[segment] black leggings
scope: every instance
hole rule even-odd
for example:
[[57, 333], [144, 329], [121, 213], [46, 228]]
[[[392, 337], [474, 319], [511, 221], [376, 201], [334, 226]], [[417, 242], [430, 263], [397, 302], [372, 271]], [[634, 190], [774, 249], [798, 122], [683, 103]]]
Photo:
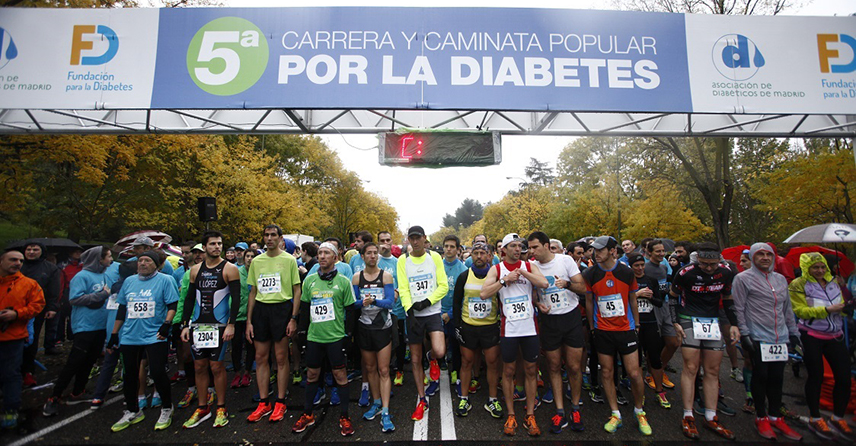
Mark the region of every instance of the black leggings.
[[139, 412], [138, 401], [139, 373], [141, 359], [144, 352], [148, 361], [149, 373], [154, 381], [156, 390], [160, 395], [165, 407], [172, 407], [171, 387], [166, 368], [168, 353], [168, 342], [157, 342], [149, 345], [121, 345], [120, 349], [123, 356], [124, 366], [124, 395], [127, 410], [134, 413]]
[[763, 418], [770, 414], [778, 416], [782, 401], [782, 393], [784, 377], [784, 371], [788, 361], [762, 362], [761, 355], [761, 343], [753, 340], [754, 350], [752, 354], [752, 371], [751, 390], [755, 405], [756, 417]]
[[106, 335], [106, 330], [95, 330], [97, 331], [77, 332], [74, 338], [72, 348], [65, 365], [61, 371], [53, 390], [53, 396], [60, 397], [73, 378], [74, 380], [74, 385], [71, 393], [77, 395], [84, 391], [92, 368], [98, 359], [104, 347]]
[[393, 315], [393, 321], [398, 325], [397, 333], [398, 337], [397, 344], [394, 343], [395, 347], [394, 352], [395, 350], [394, 370], [402, 372], [404, 371], [405, 358], [407, 345], [405, 341], [405, 318], [400, 319]]
[[659, 370], [663, 368], [661, 354], [664, 347], [664, 343], [660, 334], [658, 324], [654, 323], [644, 323], [640, 325], [639, 340], [640, 344], [638, 349], [640, 362], [641, 365], [643, 358], [643, 349], [646, 356], [647, 354], [649, 369]]
[[[821, 340], [810, 335], [805, 332], [801, 332], [801, 337], [804, 353], [803, 357], [808, 375], [805, 387], [806, 398], [812, 418], [820, 418], [820, 397], [824, 371], [822, 358], [825, 357], [833, 373], [835, 383], [833, 390], [833, 414], [838, 417], [844, 417], [851, 393], [849, 354], [845, 345], [844, 339]], [[758, 375], [758, 371], [753, 371], [753, 383]]]
[[232, 354], [232, 360], [234, 371], [238, 372], [242, 370], [249, 371], [255, 359], [255, 350], [254, 345], [245, 341], [246, 321], [239, 321], [235, 323], [235, 335], [231, 342]]

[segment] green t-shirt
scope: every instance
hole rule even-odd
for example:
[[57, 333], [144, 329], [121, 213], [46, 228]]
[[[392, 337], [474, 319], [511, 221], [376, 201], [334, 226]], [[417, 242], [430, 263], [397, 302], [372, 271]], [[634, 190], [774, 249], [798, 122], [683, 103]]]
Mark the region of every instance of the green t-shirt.
[[241, 303], [239, 311], [235, 321], [239, 322], [243, 322], [247, 320], [247, 312], [249, 292], [249, 288], [247, 284], [248, 271], [246, 265], [242, 265], [238, 267], [241, 290]]
[[264, 303], [280, 303], [293, 299], [293, 285], [300, 285], [300, 278], [295, 257], [283, 251], [280, 255], [273, 257], [266, 254], [260, 255], [253, 259], [248, 273], [247, 284], [257, 289], [256, 301]]
[[180, 324], [182, 320], [184, 302], [188, 292], [189, 283], [190, 279], [191, 268], [187, 268], [185, 273], [182, 278], [180, 286], [179, 297], [179, 302], [178, 300], [175, 316], [173, 320], [173, 324]]
[[330, 343], [335, 342], [345, 337], [345, 307], [353, 305], [355, 301], [351, 281], [341, 274], [337, 274], [331, 281], [323, 281], [317, 273], [307, 276], [303, 283], [301, 301], [310, 303], [310, 321], [307, 338], [310, 341], [320, 343]]

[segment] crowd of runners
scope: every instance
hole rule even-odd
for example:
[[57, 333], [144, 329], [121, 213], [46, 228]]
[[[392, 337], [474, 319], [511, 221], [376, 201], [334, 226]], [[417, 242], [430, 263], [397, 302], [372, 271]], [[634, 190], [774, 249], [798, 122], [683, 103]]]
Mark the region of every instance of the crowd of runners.
[[[394, 420], [389, 409], [393, 388], [412, 378], [416, 391], [415, 400], [398, 398], [398, 404], [413, 404], [412, 421], [422, 420], [447, 376], [456, 402], [455, 414], [465, 418], [473, 409], [469, 396], [480, 391], [490, 395], [483, 409], [501, 421], [504, 434], [542, 435], [533, 411], [551, 404], [556, 412], [546, 429], [552, 434], [598, 428], [614, 433], [627, 422], [643, 436], [653, 435], [645, 410], [645, 402], [669, 409], [676, 404], [675, 425], [687, 438], [736, 439], [718, 415], [742, 410], [754, 413], [757, 433], [767, 439], [802, 439], [788, 424], [794, 414], [781, 403], [785, 368], [791, 355], [799, 354], [806, 370], [807, 427], [820, 438], [856, 441], [845, 414], [851, 399], [851, 354], [845, 338], [845, 325], [853, 322], [853, 289], [821, 253], [803, 253], [797, 269], [788, 268], [769, 243], [754, 243], [738, 264], [725, 260], [716, 244], [681, 242], [670, 244], [649, 237], [639, 243], [602, 236], [565, 244], [539, 231], [523, 236], [511, 232], [492, 244], [481, 234], [465, 246], [454, 234], [433, 246], [420, 225], [408, 228], [404, 245], [395, 245], [390, 232], [358, 232], [351, 246], [334, 237], [298, 245], [284, 236], [280, 227], [272, 223], [263, 229], [261, 242], [239, 242], [226, 249], [224, 235], [213, 230], [181, 245], [182, 257], [169, 258], [145, 235], [133, 241], [133, 257], [120, 264], [109, 249], [97, 246], [80, 253], [79, 260], [60, 270], [45, 260], [45, 247], [35, 242], [0, 254], [0, 376], [3, 404], [2, 428], [16, 427], [23, 387], [35, 385], [32, 372], [42, 326], [57, 315], [64, 296], [70, 311], [70, 353], [41, 412], [46, 418], [62, 414], [64, 405], [85, 403], [98, 410], [109, 391], [124, 392], [124, 406], [111, 431], [130, 429], [146, 417], [145, 408], [161, 408], [154, 430], [171, 427], [177, 408], [196, 407], [182, 424], [188, 430], [207, 423], [219, 428], [230, 423], [226, 389], [257, 386], [257, 406], [246, 418], [247, 423], [284, 420], [290, 384], [306, 387], [301, 414], [290, 430], [298, 434], [317, 422], [313, 411], [323, 401], [338, 407], [341, 435], [353, 435], [356, 428], [350, 413], [351, 387], [359, 387], [359, 419], [378, 421], [383, 432], [392, 432], [403, 420]], [[733, 379], [745, 385], [745, 406], [735, 409], [724, 403], [721, 379]], [[820, 407], [826, 362], [833, 377], [832, 416], [823, 416]], [[584, 397], [611, 408], [608, 420], [591, 420], [582, 407]], [[178, 382], [186, 382], [186, 393], [174, 395], [173, 386]], [[680, 369], [669, 367], [674, 354], [683, 359]], [[668, 396], [676, 381], [680, 383], [680, 396]], [[720, 370], [726, 351], [732, 369]], [[170, 377], [170, 363], [179, 366]]]

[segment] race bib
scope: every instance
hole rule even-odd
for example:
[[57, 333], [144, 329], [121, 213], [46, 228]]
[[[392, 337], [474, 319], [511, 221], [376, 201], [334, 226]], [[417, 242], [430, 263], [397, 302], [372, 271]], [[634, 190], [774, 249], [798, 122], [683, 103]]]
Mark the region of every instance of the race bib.
[[316, 323], [330, 321], [335, 319], [335, 311], [332, 298], [322, 298], [320, 299], [313, 299], [311, 305], [310, 312], [311, 310], [311, 322]]
[[565, 289], [561, 289], [554, 286], [550, 286], [542, 292], [542, 303], [548, 304], [551, 309], [561, 310], [562, 309], [570, 308], [571, 304], [570, 299], [570, 292]]
[[600, 315], [604, 318], [621, 317], [625, 315], [625, 308], [621, 294], [613, 294], [615, 295], [601, 296], [598, 297], [598, 304]]
[[528, 296], [523, 295], [504, 299], [503, 312], [507, 320], [512, 321], [523, 320], [532, 317], [530, 307], [531, 306], [527, 304]]
[[106, 308], [109, 310], [116, 310], [120, 307], [117, 301], [117, 295], [115, 294], [111, 294], [108, 299]]
[[258, 291], [263, 294], [272, 294], [281, 292], [282, 288], [281, 283], [281, 277], [279, 272], [275, 272], [273, 273], [266, 273], [260, 274], [257, 282], [258, 284]]
[[423, 274], [408, 278], [412, 300], [412, 302], [417, 302], [430, 295], [434, 290], [434, 284], [433, 275], [429, 274]]
[[127, 319], [145, 319], [155, 317], [155, 309], [156, 305], [154, 301], [137, 301], [129, 303], [127, 310]]
[[375, 301], [384, 299], [384, 292], [383, 288], [360, 288], [360, 297], [361, 301], [365, 301], [366, 298], [373, 298]]
[[651, 313], [653, 310], [653, 306], [651, 302], [647, 299], [645, 298], [637, 298], [638, 312], [641, 313]]
[[718, 321], [718, 318], [706, 318], [692, 317], [693, 325], [693, 334], [695, 339], [702, 340], [709, 340], [718, 341], [722, 339], [720, 328]]
[[216, 326], [201, 325], [193, 328], [193, 344], [198, 349], [216, 348], [219, 347], [219, 331]]
[[760, 349], [762, 362], [784, 362], [788, 360], [788, 351], [786, 343], [768, 343], [760, 342]]
[[469, 299], [468, 304], [469, 316], [473, 319], [485, 319], [491, 314], [492, 310], [493, 299], [489, 299], [485, 300], [477, 298], [472, 298], [474, 299]]

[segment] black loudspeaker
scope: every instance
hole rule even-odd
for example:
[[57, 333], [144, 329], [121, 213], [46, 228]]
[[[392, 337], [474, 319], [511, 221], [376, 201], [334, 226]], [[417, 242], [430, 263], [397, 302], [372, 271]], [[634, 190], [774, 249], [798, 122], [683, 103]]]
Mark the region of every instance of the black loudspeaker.
[[200, 221], [204, 222], [217, 221], [216, 198], [212, 197], [198, 197], [198, 212]]

